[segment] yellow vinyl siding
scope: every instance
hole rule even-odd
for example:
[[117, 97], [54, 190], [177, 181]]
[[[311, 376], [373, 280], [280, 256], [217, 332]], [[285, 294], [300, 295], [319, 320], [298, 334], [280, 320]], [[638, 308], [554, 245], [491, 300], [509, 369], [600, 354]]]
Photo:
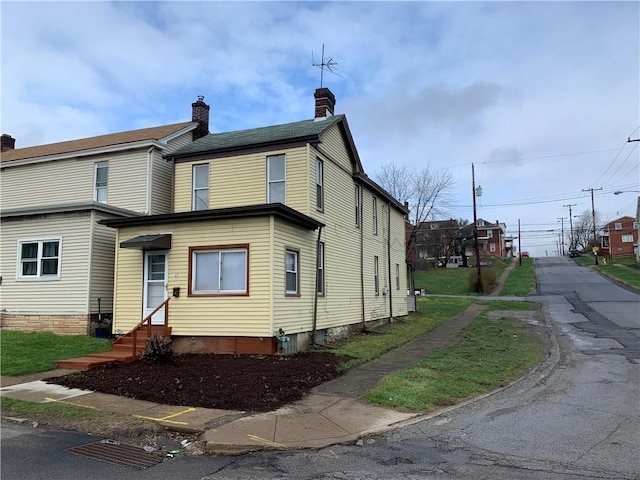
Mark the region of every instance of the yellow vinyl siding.
[[267, 200], [267, 186], [266, 159], [268, 155], [285, 153], [286, 157], [286, 204], [292, 208], [307, 214], [308, 206], [307, 173], [307, 147], [298, 148], [265, 153], [255, 153], [224, 158], [218, 158], [207, 161], [183, 162], [175, 165], [175, 212], [192, 211], [192, 173], [193, 165], [209, 163], [209, 208], [214, 209], [250, 205], [264, 204]]
[[[270, 218], [238, 219], [226, 221], [205, 221], [167, 225], [156, 225], [144, 227], [129, 227], [119, 229], [118, 243], [142, 234], [172, 233], [172, 247], [169, 251], [167, 289], [171, 294], [173, 287], [180, 287], [180, 298], [172, 298], [169, 307], [169, 319], [175, 335], [252, 336], [272, 336], [270, 314], [271, 271], [270, 256], [272, 245], [270, 234]], [[224, 296], [204, 297], [188, 295], [188, 282], [189, 247], [228, 245], [249, 244], [249, 296]], [[117, 247], [115, 326], [116, 330], [128, 331], [141, 320], [142, 302], [143, 252], [136, 249], [124, 249]]]
[[[298, 333], [311, 331], [315, 290], [316, 244], [318, 232], [302, 230], [282, 222], [275, 222], [274, 235], [273, 264], [273, 333], [282, 327], [286, 333]], [[299, 274], [300, 296], [285, 296], [285, 252], [288, 247], [299, 252]]]
[[[89, 276], [88, 259], [90, 248], [91, 213], [83, 212], [29, 218], [25, 220], [2, 221], [0, 273], [3, 277], [1, 307], [9, 313], [32, 314], [88, 314], [88, 290]], [[40, 281], [36, 280], [17, 281], [18, 241], [28, 239], [47, 239], [49, 238], [61, 238], [61, 275], [59, 280]]]
[[343, 139], [338, 126], [334, 124], [332, 127], [324, 131], [321, 135], [321, 142], [319, 148], [321, 151], [326, 153], [340, 168], [352, 173], [353, 169], [347, 149], [345, 147]]

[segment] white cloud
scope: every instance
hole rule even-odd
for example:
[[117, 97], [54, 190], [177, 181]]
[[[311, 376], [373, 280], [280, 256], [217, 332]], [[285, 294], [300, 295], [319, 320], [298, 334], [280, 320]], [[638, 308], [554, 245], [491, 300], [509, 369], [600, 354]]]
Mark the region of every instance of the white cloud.
[[[320, 85], [320, 71], [310, 63], [319, 60], [323, 43], [340, 76], [325, 72], [323, 81], [337, 96], [336, 112], [346, 113], [367, 172], [371, 175], [388, 161], [451, 169], [456, 179], [454, 190], [458, 206], [451, 215], [471, 219], [471, 162], [484, 192], [479, 215], [515, 226], [519, 217], [524, 225], [555, 227], [556, 217], [568, 215], [562, 204], [577, 203], [576, 211], [590, 208], [590, 196], [581, 189], [604, 187], [596, 196], [596, 206], [604, 218], [634, 213], [635, 204], [628, 195], [612, 196], [615, 189], [639, 190], [638, 149], [631, 153], [624, 141], [640, 123], [640, 5], [630, 2], [121, 2], [2, 2], [2, 130], [13, 135], [20, 147], [190, 119], [190, 103], [201, 94], [211, 106], [211, 131], [225, 131], [310, 118], [313, 113], [313, 90]], [[536, 254], [553, 249], [554, 239], [550, 236], [524, 248]]]

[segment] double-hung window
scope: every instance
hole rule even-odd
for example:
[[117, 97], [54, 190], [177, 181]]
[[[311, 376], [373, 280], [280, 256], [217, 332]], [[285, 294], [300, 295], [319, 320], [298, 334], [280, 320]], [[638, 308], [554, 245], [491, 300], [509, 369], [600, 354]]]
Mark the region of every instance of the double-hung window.
[[374, 283], [375, 295], [379, 295], [380, 291], [379, 286], [379, 260], [378, 256], [374, 256]]
[[60, 278], [61, 264], [61, 238], [54, 238], [52, 239], [44, 239], [22, 240], [18, 242], [18, 257], [17, 280], [57, 280]]
[[286, 165], [285, 154], [267, 156], [267, 203], [286, 203]]
[[95, 186], [94, 197], [95, 201], [103, 203], [107, 203], [108, 170], [108, 162], [100, 162], [95, 164]]
[[489, 244], [490, 250], [490, 252], [495, 252], [496, 250], [496, 245], [495, 243], [491, 243]]
[[190, 286], [189, 291], [190, 295], [230, 295], [238, 294], [243, 295], [248, 293], [248, 245], [225, 247], [190, 247]]
[[621, 241], [624, 243], [632, 243], [633, 241], [633, 235], [631, 234], [626, 234], [621, 236]]
[[324, 169], [323, 162], [320, 158], [316, 158], [316, 208], [322, 211], [324, 207], [324, 199], [323, 176]]
[[614, 229], [617, 230], [622, 230], [622, 223], [616, 222], [614, 225]]
[[325, 295], [325, 267], [324, 263], [325, 255], [325, 246], [324, 242], [318, 242], [317, 263], [317, 295], [321, 296]]
[[286, 295], [296, 296], [300, 294], [299, 275], [299, 251], [292, 249], [286, 249], [285, 256], [285, 291]]
[[192, 210], [207, 210], [209, 207], [209, 164], [193, 165], [192, 178], [193, 191], [192, 200]]
[[373, 197], [372, 207], [373, 209], [373, 233], [374, 235], [378, 235], [378, 218], [377, 209], [378, 211], [377, 204], [377, 198]]
[[395, 264], [395, 276], [396, 290], [399, 290], [400, 288], [400, 275], [399, 264]]

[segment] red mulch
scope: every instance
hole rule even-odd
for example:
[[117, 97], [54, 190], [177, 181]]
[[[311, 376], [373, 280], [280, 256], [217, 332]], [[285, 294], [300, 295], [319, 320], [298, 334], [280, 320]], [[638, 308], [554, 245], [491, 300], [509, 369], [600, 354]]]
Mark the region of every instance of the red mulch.
[[144, 359], [136, 362], [105, 367], [49, 379], [46, 381], [70, 387], [85, 389], [163, 404], [257, 412], [271, 411], [302, 398], [314, 387], [339, 376], [337, 367], [345, 358], [328, 353], [318, 352], [309, 352], [288, 356], [278, 356], [199, 354], [176, 355], [170, 363], [161, 363]]

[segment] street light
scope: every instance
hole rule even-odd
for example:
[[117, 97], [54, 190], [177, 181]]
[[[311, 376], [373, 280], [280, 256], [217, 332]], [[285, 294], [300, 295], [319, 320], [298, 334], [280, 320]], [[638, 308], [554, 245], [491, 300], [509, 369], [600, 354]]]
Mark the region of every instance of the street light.
[[614, 192], [613, 191], [614, 195], [619, 195], [625, 193], [640, 193], [640, 190], [631, 190], [621, 191], [619, 190]]

